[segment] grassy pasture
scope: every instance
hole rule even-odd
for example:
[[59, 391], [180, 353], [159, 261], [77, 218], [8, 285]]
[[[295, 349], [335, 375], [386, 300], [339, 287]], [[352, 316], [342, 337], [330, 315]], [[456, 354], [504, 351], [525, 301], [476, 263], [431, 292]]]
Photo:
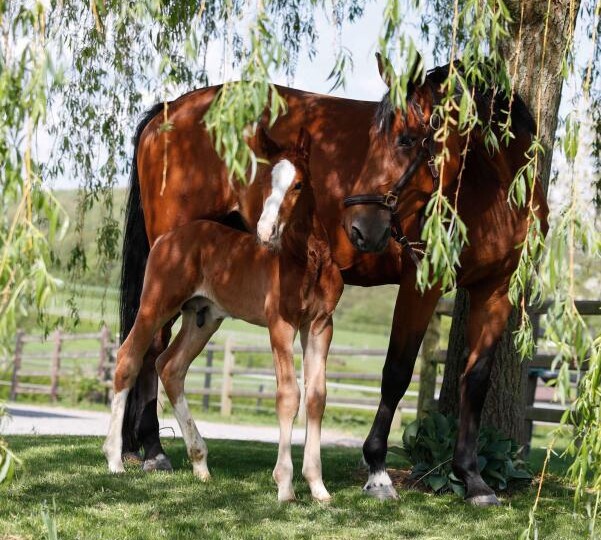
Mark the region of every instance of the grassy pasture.
[[[278, 448], [269, 444], [212, 440], [208, 442], [213, 481], [203, 485], [192, 477], [182, 440], [167, 441], [167, 450], [173, 458], [176, 473], [146, 475], [131, 467], [124, 476], [113, 476], [107, 473], [98, 438], [52, 437], [9, 437], [10, 446], [24, 462], [15, 482], [0, 495], [0, 539], [29, 540], [46, 538], [41, 511], [43, 502], [56, 503], [56, 521], [59, 539], [115, 539], [278, 538], [376, 538], [380, 539], [399, 538], [494, 540], [515, 539], [528, 523], [528, 514], [537, 490], [532, 486], [510, 496], [503, 496], [501, 508], [475, 509], [451, 495], [436, 496], [414, 490], [400, 490], [400, 500], [383, 503], [363, 497], [360, 489], [362, 478], [358, 467], [360, 449], [326, 448], [323, 453], [324, 479], [335, 499], [327, 506], [314, 503], [300, 473], [301, 447], [294, 448], [297, 503], [279, 506], [271, 474]], [[572, 514], [571, 494], [556, 475], [564, 465], [556, 458], [551, 465], [551, 475], [543, 489], [538, 514], [539, 539], [570, 540], [585, 537], [586, 519]], [[540, 471], [543, 451], [533, 450], [533, 466]]]

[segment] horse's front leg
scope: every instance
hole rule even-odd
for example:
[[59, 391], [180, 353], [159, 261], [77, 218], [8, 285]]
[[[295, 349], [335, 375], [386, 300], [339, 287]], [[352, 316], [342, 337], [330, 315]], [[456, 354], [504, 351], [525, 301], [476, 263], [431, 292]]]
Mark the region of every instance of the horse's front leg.
[[455, 475], [463, 481], [466, 487], [466, 501], [478, 506], [499, 505], [498, 500], [493, 490], [484, 483], [479, 471], [477, 461], [477, 444], [483, 405], [490, 383], [490, 377], [496, 345], [504, 330], [512, 308], [507, 295], [507, 282], [503, 282], [494, 284], [489, 283], [468, 288], [470, 296], [470, 312], [468, 322], [468, 337], [470, 352], [461, 380], [460, 391], [460, 406], [459, 427], [452, 465]]
[[278, 487], [278, 498], [280, 502], [291, 501], [295, 499], [295, 495], [292, 483], [293, 473], [293, 467], [291, 455], [291, 443], [293, 423], [298, 411], [300, 400], [300, 391], [298, 385], [294, 366], [293, 345], [296, 329], [281, 319], [269, 324], [269, 330], [274, 362], [277, 383], [276, 406], [280, 432], [277, 463], [273, 471], [273, 477]]
[[326, 362], [333, 332], [333, 326], [331, 316], [324, 320], [317, 320], [301, 330], [301, 340], [303, 348], [306, 418], [306, 430], [303, 467], [302, 473], [309, 485], [313, 498], [319, 501], [327, 501], [332, 499], [323, 482], [320, 447], [321, 441], [321, 427], [326, 401]]
[[386, 459], [388, 438], [393, 417], [396, 409], [410, 382], [419, 348], [440, 294], [438, 289], [429, 290], [423, 296], [415, 289], [415, 271], [409, 267], [402, 275], [396, 302], [388, 350], [382, 374], [381, 391], [381, 400], [371, 430], [363, 446], [363, 454], [369, 469], [368, 480], [364, 487], [364, 492], [379, 499], [390, 499], [398, 496], [386, 471]]

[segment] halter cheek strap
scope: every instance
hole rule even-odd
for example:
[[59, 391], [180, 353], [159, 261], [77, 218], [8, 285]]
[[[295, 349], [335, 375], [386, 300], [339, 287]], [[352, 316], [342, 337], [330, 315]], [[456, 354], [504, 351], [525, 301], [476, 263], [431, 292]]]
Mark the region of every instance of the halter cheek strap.
[[428, 158], [427, 162], [433, 181], [433, 192], [439, 188], [440, 176], [435, 160], [435, 148], [434, 133], [438, 127], [439, 120], [437, 115], [432, 113], [428, 127], [426, 125], [421, 106], [416, 103], [414, 105], [417, 111], [421, 126], [426, 130], [426, 135], [421, 143], [421, 147], [416, 157], [391, 189], [384, 194], [363, 194], [344, 197], [344, 208], [356, 205], [375, 204], [383, 207], [391, 213], [391, 235], [394, 240], [401, 245], [403, 249], [407, 249], [411, 258], [415, 265], [419, 267], [420, 261], [415, 251], [402, 231], [398, 210], [398, 198], [402, 189], [411, 180], [426, 158]]

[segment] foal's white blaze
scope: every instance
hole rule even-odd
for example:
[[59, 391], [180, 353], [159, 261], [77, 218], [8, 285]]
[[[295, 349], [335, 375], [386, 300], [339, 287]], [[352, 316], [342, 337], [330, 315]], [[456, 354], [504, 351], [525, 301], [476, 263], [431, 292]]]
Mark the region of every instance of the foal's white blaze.
[[107, 459], [110, 471], [114, 473], [124, 472], [121, 454], [122, 452], [122, 427], [127, 397], [129, 389], [125, 389], [116, 393], [113, 397], [112, 404], [112, 408], [108, 434], [103, 446], [103, 450]]
[[275, 225], [277, 221], [281, 205], [285, 194], [292, 183], [296, 175], [296, 170], [293, 164], [289, 161], [284, 159], [276, 164], [272, 170], [272, 192], [265, 201], [263, 211], [257, 225], [257, 232], [259, 239], [263, 242], [269, 242]]

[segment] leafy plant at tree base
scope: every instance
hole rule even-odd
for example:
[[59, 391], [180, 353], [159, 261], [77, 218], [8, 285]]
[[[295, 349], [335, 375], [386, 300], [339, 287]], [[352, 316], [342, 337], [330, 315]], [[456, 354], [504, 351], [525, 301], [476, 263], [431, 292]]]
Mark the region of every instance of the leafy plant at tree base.
[[[457, 432], [457, 420], [453, 417], [443, 415], [439, 413], [434, 413], [424, 418], [415, 421], [407, 426], [403, 434], [403, 447], [391, 448], [391, 451], [397, 453], [406, 459], [412, 466], [411, 479], [422, 483], [437, 493], [452, 491], [461, 496], [465, 495], [463, 483], [453, 474], [451, 464]], [[518, 456], [519, 446], [513, 441], [505, 437], [498, 431], [492, 428], [482, 428], [478, 441], [478, 468], [485, 482], [494, 490], [505, 490], [511, 480], [531, 480], [531, 475], [524, 462]]]

